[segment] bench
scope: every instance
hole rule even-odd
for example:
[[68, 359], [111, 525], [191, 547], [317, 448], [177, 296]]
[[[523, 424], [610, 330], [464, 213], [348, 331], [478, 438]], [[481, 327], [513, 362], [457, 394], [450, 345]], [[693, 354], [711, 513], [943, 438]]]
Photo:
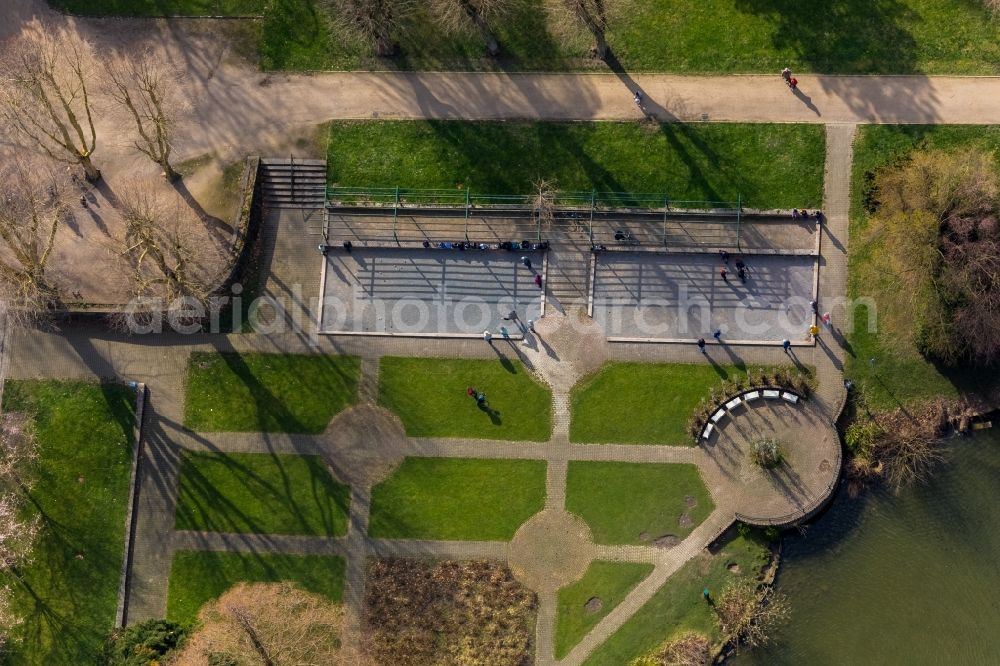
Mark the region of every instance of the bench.
[[778, 399], [780, 396], [780, 391], [771, 389], [766, 389], [762, 392], [765, 399]]
[[743, 397], [746, 402], [754, 401], [760, 398], [760, 392], [756, 390], [745, 393]]
[[714, 426], [712, 423], [708, 423], [705, 427], [702, 434], [702, 439], [708, 440], [713, 432]]
[[742, 402], [741, 398], [738, 396], [726, 403], [726, 409], [731, 411], [740, 405]]
[[782, 393], [782, 398], [786, 401], [792, 404], [796, 404], [799, 400], [799, 396], [793, 393], [787, 391]]
[[720, 420], [726, 416], [727, 412], [721, 408], [712, 415], [711, 420], [713, 424], [718, 424]]

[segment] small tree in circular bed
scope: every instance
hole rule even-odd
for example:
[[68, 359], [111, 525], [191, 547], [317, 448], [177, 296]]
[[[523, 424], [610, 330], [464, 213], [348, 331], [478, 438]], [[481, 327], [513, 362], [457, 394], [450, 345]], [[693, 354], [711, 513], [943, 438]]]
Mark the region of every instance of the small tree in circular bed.
[[781, 464], [784, 458], [780, 444], [775, 438], [758, 438], [750, 442], [750, 457], [753, 463], [765, 469], [773, 469]]

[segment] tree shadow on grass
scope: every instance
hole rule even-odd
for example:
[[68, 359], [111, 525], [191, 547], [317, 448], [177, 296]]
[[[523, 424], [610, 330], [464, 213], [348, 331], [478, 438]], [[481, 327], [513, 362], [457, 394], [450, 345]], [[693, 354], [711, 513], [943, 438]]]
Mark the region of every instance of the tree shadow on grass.
[[921, 19], [902, 0], [822, 0], [803, 4], [794, 0], [736, 0], [736, 10], [766, 18], [774, 25], [771, 41], [776, 49], [794, 51], [803, 64], [816, 73], [875, 74], [882, 73], [917, 74], [917, 42], [905, 25]]

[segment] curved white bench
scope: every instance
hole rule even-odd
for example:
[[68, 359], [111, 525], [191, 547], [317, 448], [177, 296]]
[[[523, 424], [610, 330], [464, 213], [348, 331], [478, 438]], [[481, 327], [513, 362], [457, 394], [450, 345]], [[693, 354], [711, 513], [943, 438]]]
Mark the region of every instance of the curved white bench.
[[771, 389], [766, 389], [762, 392], [765, 399], [779, 399], [780, 395], [780, 391]]
[[710, 437], [714, 429], [714, 425], [712, 423], [708, 423], [705, 427], [702, 434], [702, 439], [708, 440]]
[[725, 409], [720, 408], [712, 415], [711, 420], [713, 424], [718, 424], [721, 419], [725, 417], [727, 413]]
[[760, 392], [756, 390], [745, 393], [743, 397], [746, 402], [754, 401], [760, 398]]
[[786, 401], [792, 404], [797, 404], [799, 400], [799, 396], [793, 393], [787, 391], [782, 393], [782, 398]]
[[731, 411], [740, 405], [742, 402], [741, 398], [738, 396], [726, 403], [726, 409]]

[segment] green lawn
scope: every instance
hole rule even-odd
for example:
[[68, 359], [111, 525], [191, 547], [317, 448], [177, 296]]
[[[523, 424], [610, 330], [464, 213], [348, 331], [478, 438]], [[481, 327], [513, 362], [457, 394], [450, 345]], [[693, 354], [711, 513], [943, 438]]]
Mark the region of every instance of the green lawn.
[[[802, 0], [643, 0], [611, 14], [607, 39], [624, 70], [693, 73], [777, 72], [787, 64], [795, 70], [841, 73], [931, 73], [996, 74], [1000, 53], [996, 23], [978, 0], [890, 0], [875, 3], [865, 0]], [[582, 30], [562, 30], [540, 0], [529, 0], [500, 22], [496, 30], [502, 53], [498, 61], [485, 58], [482, 40], [474, 34], [457, 35], [446, 33], [421, 2], [396, 35], [400, 53], [393, 59], [376, 59], [370, 46], [342, 30], [317, 0], [51, 0], [56, 7], [91, 15], [236, 14], [265, 14], [258, 47], [261, 64], [265, 69], [374, 69], [543, 71], [607, 69], [588, 55], [592, 42]]]
[[543, 508], [545, 499], [546, 465], [544, 461], [407, 457], [390, 478], [373, 488], [369, 532], [372, 537], [450, 540], [510, 540], [520, 525]]
[[[751, 538], [737, 537], [727, 543], [718, 554], [711, 555], [704, 553], [689, 561], [670, 577], [651, 599], [616, 632], [592, 653], [584, 663], [588, 666], [621, 666], [652, 652], [665, 641], [680, 633], [693, 630], [707, 636], [714, 642], [722, 639], [715, 623], [714, 614], [702, 597], [702, 591], [707, 587], [716, 598], [728, 581], [740, 576], [755, 576], [768, 558], [766, 547]], [[732, 572], [727, 568], [735, 563], [739, 568], [739, 573]]]
[[335, 414], [356, 402], [360, 363], [357, 357], [316, 355], [196, 352], [191, 354], [188, 370], [185, 409], [185, 427], [196, 432], [239, 431], [305, 433], [321, 433]]
[[[1000, 160], [1000, 126], [910, 126], [871, 125], [861, 127], [856, 140], [853, 171], [849, 267], [849, 296], [862, 305], [856, 309], [845, 366], [845, 375], [855, 380], [873, 408], [886, 409], [914, 401], [941, 396], [950, 397], [964, 391], [981, 390], [1000, 381], [994, 371], [978, 368], [951, 370], [939, 367], [924, 358], [916, 348], [913, 328], [907, 316], [909, 305], [892, 280], [875, 272], [871, 266], [872, 259], [882, 249], [880, 243], [873, 242], [864, 234], [867, 227], [866, 203], [869, 193], [871, 175], [881, 168], [903, 158], [914, 149], [949, 150], [975, 147], [991, 152]], [[875, 306], [875, 330], [869, 330], [869, 310], [864, 299]], [[872, 358], [876, 359], [874, 372], [870, 363]]]
[[[581, 579], [559, 590], [555, 643], [555, 657], [561, 659], [605, 616], [624, 599], [633, 588], [653, 571], [653, 564], [601, 561], [593, 561]], [[587, 602], [594, 597], [601, 599], [601, 609], [593, 613], [586, 608]]]
[[292, 455], [195, 453], [184, 450], [181, 455], [181, 465], [175, 528], [185, 530], [272, 534], [300, 534], [322, 536], [338, 536], [346, 533], [350, 496], [350, 488], [334, 481], [321, 457]]
[[308, 591], [323, 595], [335, 601], [340, 601], [343, 589], [345, 564], [343, 558], [334, 556], [294, 555], [271, 553], [241, 553], [198, 551], [178, 551], [174, 553], [169, 582], [167, 619], [180, 623], [191, 623], [196, 619], [199, 609], [207, 602], [215, 599], [238, 582], [267, 582], [292, 581]]
[[[533, 441], [548, 441], [551, 433], [551, 398], [549, 389], [535, 380], [519, 361], [388, 357], [382, 357], [380, 363], [379, 404], [396, 413], [402, 421], [408, 435], [415, 437], [452, 437]], [[489, 408], [480, 408], [467, 393], [467, 387], [473, 387], [487, 394]]]
[[[655, 464], [608, 462], [570, 461], [568, 470], [566, 508], [584, 519], [590, 526], [595, 542], [603, 544], [644, 544], [666, 535], [685, 537], [712, 512], [714, 505], [695, 465], [683, 464]], [[685, 497], [692, 497], [694, 506], [687, 506]]]
[[704, 364], [682, 364], [608, 363], [594, 375], [575, 386], [572, 392], [572, 415], [570, 438], [572, 442], [683, 445], [691, 446], [695, 444], [687, 430], [688, 421], [701, 399], [708, 397], [712, 388], [745, 371], [734, 366], [715, 366]]
[[822, 200], [825, 137], [822, 126], [786, 124], [678, 124], [646, 125], [622, 122], [578, 123], [552, 122], [478, 122], [436, 121], [348, 121], [331, 123], [328, 161], [330, 184], [354, 187], [393, 187], [447, 189], [466, 188], [476, 193], [525, 194], [540, 177], [553, 181], [561, 191], [666, 193], [674, 200], [735, 201], [738, 195], [747, 207], [816, 207]]
[[11, 586], [14, 609], [26, 622], [12, 630], [11, 651], [4, 663], [14, 665], [92, 664], [97, 662], [106, 635], [114, 626], [124, 543], [124, 526], [130, 472], [134, 421], [134, 392], [120, 385], [73, 382], [7, 380], [3, 400], [4, 410], [34, 413], [39, 447], [36, 481], [29, 494], [33, 512], [42, 517], [42, 530], [31, 562], [20, 570], [20, 579], [0, 573], [0, 583]]

